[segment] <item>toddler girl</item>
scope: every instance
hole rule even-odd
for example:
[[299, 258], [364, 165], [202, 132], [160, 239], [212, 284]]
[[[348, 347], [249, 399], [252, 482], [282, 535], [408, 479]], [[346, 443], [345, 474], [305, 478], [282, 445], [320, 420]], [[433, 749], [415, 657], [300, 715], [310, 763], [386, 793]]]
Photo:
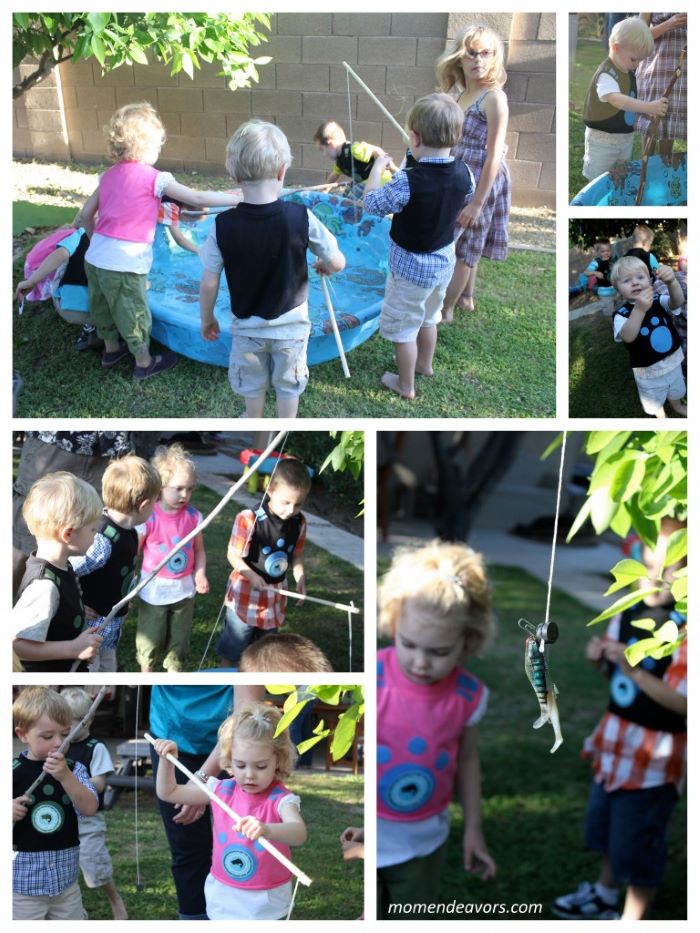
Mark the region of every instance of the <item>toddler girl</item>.
[[[136, 641], [137, 658], [143, 672], [152, 672], [158, 655], [164, 653], [163, 668], [177, 672], [183, 669], [188, 650], [192, 626], [195, 592], [205, 594], [209, 591], [203, 536], [201, 532], [173, 556], [154, 578], [138, 594], [139, 602]], [[161, 497], [147, 522], [137, 527], [139, 546], [143, 551], [142, 578], [148, 575], [171, 549], [202, 521], [202, 513], [188, 504], [197, 481], [195, 463], [179, 443], [168, 447], [158, 447], [152, 461], [162, 479]]]
[[89, 307], [99, 335], [106, 342], [101, 366], [109, 370], [131, 353], [135, 358], [134, 378], [140, 381], [172, 368], [178, 357], [169, 350], [153, 357], [149, 349], [151, 318], [146, 295], [146, 278], [152, 264], [152, 248], [161, 198], [164, 194], [197, 207], [214, 206], [234, 206], [240, 199], [240, 194], [196, 191], [176, 182], [171, 174], [153, 168], [165, 140], [165, 130], [157, 113], [149, 102], [126, 104], [113, 115], [107, 128], [110, 156], [116, 164], [100, 177], [98, 188], [79, 213], [80, 226], [99, 212], [85, 260], [89, 294]]
[[443, 303], [443, 323], [452, 322], [455, 305], [473, 311], [477, 265], [482, 256], [492, 259], [505, 260], [507, 256], [509, 218], [511, 197], [509, 172], [505, 159], [506, 151], [505, 140], [508, 121], [508, 102], [502, 88], [506, 81], [503, 46], [497, 34], [486, 26], [471, 26], [462, 31], [436, 63], [436, 71], [441, 90], [452, 94], [465, 112], [462, 136], [452, 151], [453, 156], [465, 162], [474, 174], [477, 189], [458, 217], [459, 237], [456, 243], [456, 266]]
[[[205, 883], [206, 910], [210, 920], [282, 919], [287, 915], [292, 896], [291, 872], [255, 841], [262, 837], [269, 839], [286, 857], [291, 858], [290, 847], [303, 844], [308, 833], [299, 811], [300, 799], [281, 783], [281, 779], [288, 776], [294, 764], [296, 751], [287, 731], [274, 738], [282, 713], [273, 706], [252, 704], [242, 708], [223, 722], [219, 730], [220, 765], [231, 775], [231, 779], [219, 780], [210, 776], [208, 786], [242, 818], [237, 826], [232, 826], [231, 818], [215, 804], [212, 808], [214, 844], [211, 871]], [[157, 772], [156, 789], [159, 798], [171, 803], [198, 806], [210, 802], [204, 791], [192, 784], [176, 785], [174, 766], [164, 756], [170, 754], [177, 755], [177, 744], [167, 739], [158, 739], [154, 745], [161, 758]]]
[[380, 919], [390, 919], [391, 903], [434, 903], [441, 880], [449, 830], [448, 808], [457, 785], [464, 813], [463, 867], [484, 879], [493, 877], [496, 869], [481, 832], [481, 787], [476, 728], [486, 709], [488, 688], [459, 665], [463, 658], [475, 655], [486, 643], [492, 628], [489, 587], [481, 557], [466, 546], [435, 541], [416, 550], [398, 551], [379, 589], [379, 631], [394, 638], [394, 646], [378, 651], [377, 729], [378, 815], [378, 909]]

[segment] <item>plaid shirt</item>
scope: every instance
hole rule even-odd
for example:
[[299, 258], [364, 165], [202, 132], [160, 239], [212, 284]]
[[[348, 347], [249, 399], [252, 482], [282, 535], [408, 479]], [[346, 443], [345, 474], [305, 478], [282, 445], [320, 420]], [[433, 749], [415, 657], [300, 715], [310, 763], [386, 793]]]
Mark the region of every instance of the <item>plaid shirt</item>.
[[[413, 253], [399, 246], [392, 239], [390, 243], [389, 268], [394, 276], [404, 279], [424, 288], [431, 288], [451, 277], [455, 260], [454, 242], [431, 253]], [[364, 196], [364, 207], [367, 213], [383, 216], [400, 212], [410, 201], [410, 191], [408, 177], [403, 169], [394, 175], [392, 180], [379, 189], [366, 192]], [[432, 157], [420, 159], [420, 163], [448, 163], [455, 160], [451, 157]]]
[[[238, 617], [245, 623], [262, 629], [270, 630], [280, 628], [285, 621], [286, 597], [277, 593], [270, 589], [260, 589], [253, 587], [245, 577], [234, 569], [227, 582], [225, 605], [233, 609]], [[255, 531], [256, 522], [254, 511], [244, 510], [238, 514], [234, 522], [228, 548], [228, 560], [233, 565], [237, 565], [239, 560], [247, 556]], [[306, 522], [302, 514], [300, 533], [290, 561], [290, 565], [299, 560], [304, 546], [306, 535]], [[286, 588], [283, 581], [278, 584], [269, 584], [277, 589]]]
[[[28, 896], [56, 896], [78, 880], [80, 846], [66, 849], [39, 851], [15, 852], [13, 860], [13, 893]], [[96, 798], [97, 794], [90, 781], [87, 769], [81, 763], [75, 762], [72, 773], [81, 784], [92, 791]], [[79, 821], [83, 815], [75, 808]]]
[[[606, 791], [643, 789], [673, 783], [680, 794], [685, 784], [687, 752], [687, 734], [666, 732], [650, 729], [607, 711], [592, 734], [584, 742], [583, 757], [591, 757], [596, 781], [604, 783]], [[687, 695], [687, 638], [672, 656], [672, 660], [664, 674], [662, 682], [681, 695]], [[605, 637], [612, 637], [610, 627]]]
[[[97, 532], [92, 544], [85, 555], [80, 557], [70, 558], [70, 562], [76, 575], [80, 577], [88, 575], [105, 566], [110, 558], [112, 550], [111, 541], [104, 535]], [[101, 633], [103, 639], [100, 648], [105, 649], [116, 648], [118, 644], [122, 625], [127, 613], [121, 616], [113, 618]], [[87, 620], [87, 626], [92, 629], [104, 624], [105, 617], [99, 616], [95, 619]]]

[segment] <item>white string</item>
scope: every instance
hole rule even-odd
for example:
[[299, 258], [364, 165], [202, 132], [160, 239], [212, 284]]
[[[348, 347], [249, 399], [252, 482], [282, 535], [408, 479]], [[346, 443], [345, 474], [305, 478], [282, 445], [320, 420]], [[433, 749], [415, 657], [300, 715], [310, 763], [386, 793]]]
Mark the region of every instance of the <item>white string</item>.
[[290, 920], [290, 919], [294, 906], [300, 879], [297, 877], [294, 885], [292, 897], [288, 911], [285, 920]]
[[553, 578], [554, 565], [557, 539], [560, 507], [566, 444], [567, 431], [563, 431], [559, 470], [557, 497], [550, 562], [545, 615], [545, 623], [549, 623], [549, 616]]
[[135, 853], [136, 875], [136, 887], [137, 891], [142, 890], [140, 871], [139, 827], [138, 824], [138, 747], [141, 685], [137, 686], [136, 702], [135, 725], [134, 735], [135, 739], [134, 756], [135, 756], [134, 773], [134, 811], [135, 833]]
[[[352, 612], [348, 611], [348, 620], [349, 642], [349, 664], [348, 671], [352, 673]], [[354, 606], [354, 604], [351, 600], [351, 605]]]
[[202, 672], [202, 667], [209, 649], [214, 636], [218, 628], [219, 622], [225, 609], [225, 598], [222, 603], [214, 625], [211, 630], [209, 638], [198, 666], [198, 672]]
[[348, 106], [349, 128], [350, 149], [351, 171], [351, 179], [352, 187], [351, 192], [354, 188], [355, 183], [354, 172], [354, 159], [352, 147], [353, 139], [352, 112], [350, 84], [350, 74], [346, 69], [347, 93]]

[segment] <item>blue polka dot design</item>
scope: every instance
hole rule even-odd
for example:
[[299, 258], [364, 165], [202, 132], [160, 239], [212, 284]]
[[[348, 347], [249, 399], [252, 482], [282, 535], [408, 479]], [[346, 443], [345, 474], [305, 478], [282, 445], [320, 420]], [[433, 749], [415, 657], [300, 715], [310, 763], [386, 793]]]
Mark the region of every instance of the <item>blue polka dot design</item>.
[[283, 551], [275, 551], [265, 558], [264, 565], [265, 570], [271, 577], [281, 577], [286, 573], [288, 566], [288, 559], [287, 554]]
[[240, 845], [234, 843], [225, 849], [222, 855], [222, 865], [225, 871], [233, 881], [239, 882], [246, 881], [253, 877], [257, 870], [258, 865], [256, 857], [251, 850], [244, 846]]
[[[416, 812], [428, 803], [434, 792], [437, 783], [433, 771], [428, 764], [424, 765], [419, 762], [410, 761], [391, 767], [380, 776], [378, 791], [380, 798], [391, 811], [404, 814]], [[428, 741], [421, 736], [414, 736], [407, 741], [406, 749], [409, 755], [415, 758], [426, 756], [429, 750]], [[392, 759], [392, 751], [388, 746], [377, 745], [377, 760], [379, 765], [388, 765]], [[448, 751], [440, 751], [434, 761], [434, 770], [444, 770], [451, 763]]]
[[664, 324], [663, 324], [658, 316], [653, 316], [650, 320], [651, 327], [643, 326], [640, 330], [640, 335], [644, 337], [648, 337], [650, 345], [656, 352], [663, 353], [667, 352], [671, 349], [673, 342], [673, 338], [670, 329]]

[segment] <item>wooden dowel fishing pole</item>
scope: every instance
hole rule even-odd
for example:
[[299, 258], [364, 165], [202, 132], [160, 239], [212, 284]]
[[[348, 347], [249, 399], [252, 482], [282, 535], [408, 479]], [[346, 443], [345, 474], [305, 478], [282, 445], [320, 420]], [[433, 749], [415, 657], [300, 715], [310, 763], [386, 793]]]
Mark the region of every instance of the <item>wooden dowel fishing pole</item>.
[[355, 614], [360, 614], [361, 610], [353, 605], [349, 605], [338, 603], [320, 598], [300, 594], [300, 593], [277, 588], [269, 585], [266, 589], [290, 598], [307, 600], [318, 604], [328, 606], [343, 611]]
[[321, 275], [320, 277], [332, 329], [339, 354], [343, 371], [346, 378], [350, 378], [350, 373], [335, 314], [325, 276]]
[[356, 73], [347, 62], [343, 61], [342, 63], [346, 70], [368, 94], [375, 103], [400, 133], [405, 142], [409, 143], [409, 136], [406, 131], [380, 101], [374, 93]]

